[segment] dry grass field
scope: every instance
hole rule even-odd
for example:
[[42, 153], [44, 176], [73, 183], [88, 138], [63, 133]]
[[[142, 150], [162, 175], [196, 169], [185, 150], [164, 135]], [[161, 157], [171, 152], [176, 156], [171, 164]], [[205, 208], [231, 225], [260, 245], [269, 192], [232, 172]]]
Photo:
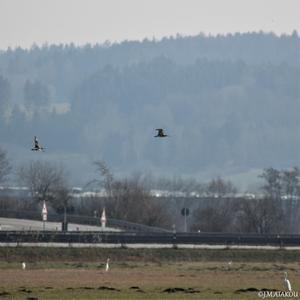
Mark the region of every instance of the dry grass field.
[[48, 258], [40, 261], [28, 261], [26, 270], [21, 269], [21, 257], [16, 258], [20, 261], [2, 260], [0, 264], [0, 298], [7, 299], [260, 299], [257, 292], [262, 289], [271, 290], [284, 290], [283, 279], [283, 272], [287, 271], [294, 291], [300, 291], [300, 262], [282, 262], [274, 260], [274, 262], [253, 262], [240, 261], [237, 256], [230, 265], [228, 260], [209, 261], [205, 260], [199, 261], [184, 260], [171, 262], [164, 259], [160, 262], [152, 259], [134, 259], [120, 260], [116, 258], [111, 260], [109, 272], [105, 272], [105, 260], [93, 258], [90, 262], [88, 258], [73, 260], [63, 260], [58, 257], [56, 261]]

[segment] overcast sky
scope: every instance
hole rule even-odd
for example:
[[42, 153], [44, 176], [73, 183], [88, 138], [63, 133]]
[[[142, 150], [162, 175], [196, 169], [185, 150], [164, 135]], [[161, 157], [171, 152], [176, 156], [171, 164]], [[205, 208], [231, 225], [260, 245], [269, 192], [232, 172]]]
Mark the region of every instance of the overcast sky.
[[285, 33], [291, 33], [295, 28], [300, 34], [300, 0], [25, 0], [0, 0], [0, 49], [5, 49], [9, 46], [14, 47], [19, 46], [28, 48], [34, 43], [40, 45], [46, 42], [51, 43], [70, 43], [81, 44], [102, 42], [106, 40], [117, 41], [139, 39], [174, 35], [178, 33], [185, 35], [195, 35], [201, 32], [214, 34], [231, 32], [264, 31], [272, 31], [278, 34]]

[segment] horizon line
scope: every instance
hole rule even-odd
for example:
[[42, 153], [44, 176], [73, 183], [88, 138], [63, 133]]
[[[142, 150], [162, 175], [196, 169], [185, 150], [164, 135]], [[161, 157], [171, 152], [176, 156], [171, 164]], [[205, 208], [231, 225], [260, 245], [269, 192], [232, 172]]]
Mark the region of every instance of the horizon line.
[[5, 50], [5, 48], [0, 48], [0, 54], [4, 52], [13, 51], [20, 49], [26, 51], [30, 51], [36, 48], [41, 49], [53, 46], [61, 46], [65, 47], [73, 45], [77, 48], [83, 48], [87, 46], [91, 46], [93, 48], [97, 46], [101, 46], [105, 48], [108, 48], [112, 46], [120, 45], [127, 42], [130, 43], [138, 42], [141, 43], [145, 41], [153, 42], [158, 43], [165, 39], [173, 39], [188, 38], [199, 37], [212, 38], [232, 36], [238, 35], [255, 34], [260, 34], [273, 35], [278, 38], [283, 37], [291, 37], [295, 35], [299, 37], [298, 29], [294, 29], [289, 33], [285, 32], [277, 33], [273, 31], [258, 30], [248, 31], [239, 31], [218, 33], [204, 32], [202, 31], [196, 34], [187, 34], [177, 33], [173, 35], [166, 35], [161, 37], [157, 37], [153, 36], [152, 37], [146, 36], [142, 38], [138, 39], [123, 39], [111, 41], [112, 40], [107, 40], [95, 42], [82, 42], [77, 43], [73, 41], [67, 42], [51, 42], [47, 41], [41, 42], [34, 42], [29, 46], [23, 46], [19, 45], [11, 46], [7, 46]]

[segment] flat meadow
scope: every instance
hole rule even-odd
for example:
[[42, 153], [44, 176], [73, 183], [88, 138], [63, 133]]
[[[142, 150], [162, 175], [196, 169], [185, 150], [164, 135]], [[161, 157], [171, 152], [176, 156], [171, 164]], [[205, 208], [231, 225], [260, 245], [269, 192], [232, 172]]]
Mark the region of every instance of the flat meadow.
[[[264, 291], [285, 291], [284, 280], [284, 272], [287, 272], [294, 291], [300, 291], [300, 270], [299, 251], [270, 250], [216, 250], [152, 249], [78, 249], [0, 248], [0, 297], [4, 299], [148, 299], [260, 299], [259, 292]], [[107, 257], [110, 257], [110, 268], [106, 272], [105, 267]], [[26, 261], [26, 269], [22, 270], [21, 265], [22, 261]]]

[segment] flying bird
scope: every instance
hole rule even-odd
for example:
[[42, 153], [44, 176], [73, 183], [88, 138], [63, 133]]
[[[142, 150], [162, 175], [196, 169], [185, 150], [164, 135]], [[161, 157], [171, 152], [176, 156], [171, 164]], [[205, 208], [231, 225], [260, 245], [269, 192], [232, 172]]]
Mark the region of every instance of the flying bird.
[[164, 133], [164, 129], [158, 128], [160, 129], [156, 129], [157, 133], [157, 135], [153, 137], [162, 137], [160, 138], [164, 137], [167, 137], [168, 135]]
[[284, 283], [286, 287], [288, 290], [289, 291], [291, 292], [292, 290], [291, 284], [289, 280], [287, 278], [287, 272], [284, 272], [284, 276], [285, 278], [284, 279]]
[[24, 262], [22, 262], [22, 270], [25, 270], [26, 268], [26, 263]]
[[34, 136], [34, 148], [30, 149], [33, 151], [44, 151], [44, 148], [40, 145], [36, 136]]

